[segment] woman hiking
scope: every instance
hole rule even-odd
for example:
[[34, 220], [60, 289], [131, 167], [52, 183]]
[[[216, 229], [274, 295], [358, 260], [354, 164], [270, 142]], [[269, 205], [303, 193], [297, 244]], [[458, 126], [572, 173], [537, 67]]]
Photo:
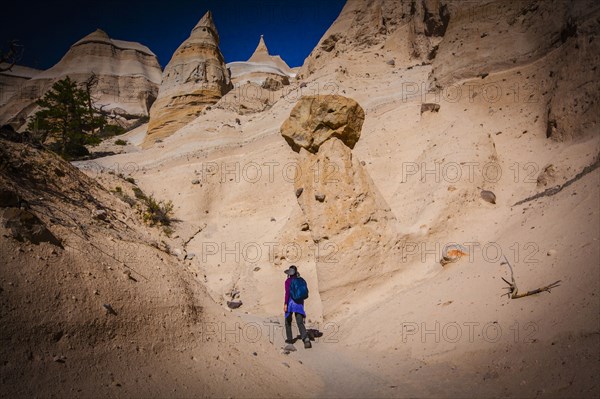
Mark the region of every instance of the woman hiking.
[[293, 265], [283, 272], [288, 276], [285, 282], [285, 296], [284, 307], [285, 317], [286, 343], [292, 345], [294, 341], [292, 334], [292, 315], [295, 315], [296, 321], [300, 334], [302, 340], [306, 349], [311, 348], [312, 346], [305, 327], [304, 322], [306, 315], [304, 308], [304, 301], [308, 296], [308, 289], [304, 280], [300, 276], [295, 265]]

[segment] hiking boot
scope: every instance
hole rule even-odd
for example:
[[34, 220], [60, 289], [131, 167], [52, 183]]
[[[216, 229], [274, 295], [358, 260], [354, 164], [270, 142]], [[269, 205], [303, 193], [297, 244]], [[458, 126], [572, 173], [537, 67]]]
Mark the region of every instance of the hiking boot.
[[305, 349], [309, 349], [312, 348], [312, 345], [309, 339], [308, 339], [304, 341], [304, 345]]

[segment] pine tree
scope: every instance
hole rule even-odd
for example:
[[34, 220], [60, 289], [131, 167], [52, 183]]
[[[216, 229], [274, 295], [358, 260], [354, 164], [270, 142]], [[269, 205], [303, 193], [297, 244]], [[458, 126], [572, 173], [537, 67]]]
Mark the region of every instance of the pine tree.
[[91, 96], [91, 89], [97, 81], [94, 75], [84, 84], [84, 88], [80, 88], [77, 84], [68, 77], [56, 82], [48, 92], [37, 103], [42, 109], [33, 115], [28, 124], [28, 129], [38, 134], [41, 142], [44, 143], [49, 140], [53, 141], [53, 146], [63, 157], [68, 158], [86, 153], [85, 144], [97, 144], [99, 140], [98, 133], [106, 124], [106, 118], [94, 107]]

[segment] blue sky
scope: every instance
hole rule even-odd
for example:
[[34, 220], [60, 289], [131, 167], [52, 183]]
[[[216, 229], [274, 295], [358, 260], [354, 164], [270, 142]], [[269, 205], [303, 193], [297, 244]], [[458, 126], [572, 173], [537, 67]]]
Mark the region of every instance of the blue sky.
[[55, 0], [41, 2], [18, 0], [2, 5], [3, 20], [0, 26], [0, 44], [4, 47], [8, 40], [17, 39], [24, 47], [24, 55], [20, 64], [42, 69], [46, 69], [57, 63], [73, 43], [98, 28], [105, 30], [112, 38], [139, 42], [147, 46], [158, 56], [160, 64], [164, 67], [179, 44], [188, 37], [191, 30], [208, 9], [212, 11], [221, 39], [221, 49], [227, 62], [249, 59], [263, 33], [271, 54], [278, 54], [292, 67], [300, 65], [341, 11], [346, 0], [194, 0], [160, 0], [134, 0], [128, 1], [100, 0], [95, 2]]

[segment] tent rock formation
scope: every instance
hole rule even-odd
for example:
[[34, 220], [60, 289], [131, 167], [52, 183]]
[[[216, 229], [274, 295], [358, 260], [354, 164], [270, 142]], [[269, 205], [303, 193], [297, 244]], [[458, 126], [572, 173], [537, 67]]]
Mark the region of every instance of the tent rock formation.
[[[119, 120], [126, 125], [138, 117], [147, 116], [151, 105], [157, 95], [161, 77], [161, 70], [156, 56], [146, 47], [138, 43], [111, 39], [106, 32], [99, 29], [75, 43], [58, 63], [48, 70], [37, 73], [26, 71], [30, 79], [24, 81], [0, 110], [0, 124], [9, 123], [17, 129], [24, 128], [28, 119], [38, 108], [35, 102], [47, 92], [55, 82], [69, 76], [73, 81], [84, 82], [94, 73], [98, 79], [98, 84], [93, 88], [92, 95], [97, 105], [105, 111], [110, 111], [116, 116], [123, 116]], [[16, 73], [21, 69], [15, 69]]]
[[197, 24], [191, 32], [190, 37], [181, 44], [174, 54], [163, 72], [163, 76], [157, 99], [150, 112], [150, 120], [148, 130], [148, 136], [145, 142], [146, 147], [159, 139], [167, 137], [196, 118], [201, 111], [208, 105], [214, 104], [232, 88], [229, 73], [226, 67], [223, 56], [219, 48], [219, 36], [213, 21], [211, 12], [209, 10]]

